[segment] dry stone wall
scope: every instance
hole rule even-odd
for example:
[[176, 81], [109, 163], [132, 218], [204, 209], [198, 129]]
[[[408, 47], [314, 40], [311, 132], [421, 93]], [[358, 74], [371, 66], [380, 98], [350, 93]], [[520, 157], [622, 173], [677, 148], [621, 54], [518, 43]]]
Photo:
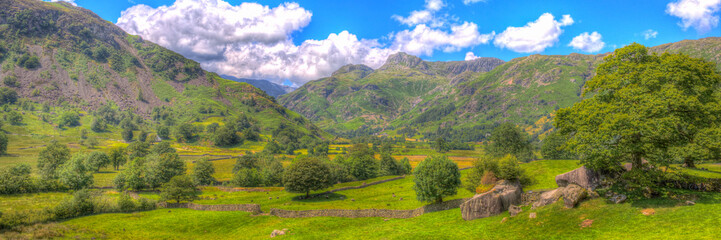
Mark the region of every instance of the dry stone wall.
[[435, 204], [427, 205], [416, 209], [410, 210], [373, 209], [360, 209], [356, 210], [344, 209], [329, 209], [307, 210], [303, 210], [299, 211], [278, 209], [274, 208], [270, 210], [270, 215], [272, 215], [284, 218], [297, 218], [320, 217], [340, 217], [353, 218], [370, 217], [393, 218], [410, 218], [419, 216], [427, 213], [452, 209], [456, 208], [469, 199], [457, 199]]

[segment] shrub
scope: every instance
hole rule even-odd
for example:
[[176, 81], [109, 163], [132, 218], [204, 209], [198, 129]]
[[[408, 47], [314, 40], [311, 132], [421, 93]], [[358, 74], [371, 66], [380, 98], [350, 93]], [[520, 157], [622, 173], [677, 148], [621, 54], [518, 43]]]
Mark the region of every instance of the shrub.
[[0, 194], [8, 194], [29, 193], [36, 192], [38, 189], [37, 181], [31, 177], [31, 167], [26, 164], [19, 164], [12, 167], [0, 169]]
[[88, 168], [85, 162], [89, 155], [79, 153], [74, 155], [71, 159], [63, 164], [60, 170], [59, 174], [59, 178], [62, 184], [66, 187], [70, 189], [76, 190], [83, 189], [89, 187], [93, 184], [93, 179], [92, 170]]
[[98, 151], [94, 151], [87, 155], [87, 157], [85, 161], [86, 166], [91, 170], [96, 172], [100, 170], [100, 168], [105, 167], [111, 164], [111, 160], [109, 155], [104, 152]]
[[496, 182], [488, 183], [489, 179], [518, 181], [523, 185], [531, 184], [533, 181], [520, 166], [516, 157], [510, 154], [500, 158], [482, 157], [474, 162], [470, 171], [464, 179], [463, 187], [469, 191], [475, 193], [479, 185], [486, 185], [493, 184]]
[[5, 104], [12, 104], [17, 102], [18, 95], [16, 91], [12, 89], [5, 87], [0, 87], [0, 105]]
[[194, 182], [198, 185], [208, 185], [212, 184], [216, 182], [215, 178], [212, 176], [215, 172], [215, 169], [212, 163], [207, 160], [207, 157], [196, 162], [193, 168], [192, 174], [191, 175]]
[[3, 82], [6, 86], [11, 87], [18, 87], [17, 78], [16, 76], [12, 75], [7, 75], [3, 80]]
[[379, 171], [379, 175], [381, 176], [396, 175], [400, 175], [403, 170], [401, 168], [400, 164], [388, 153], [384, 153], [381, 157]]
[[505, 123], [494, 129], [489, 139], [490, 144], [487, 146], [486, 150], [491, 156], [500, 158], [508, 154], [513, 154], [520, 160], [526, 162], [530, 161], [533, 156], [530, 143], [528, 139], [528, 134], [519, 129], [515, 124], [509, 123]]
[[67, 219], [80, 216], [88, 215], [94, 213], [95, 207], [93, 203], [95, 197], [93, 193], [89, 190], [86, 189], [75, 192], [72, 197], [63, 201], [59, 204], [50, 210], [54, 217], [54, 219]]
[[132, 129], [126, 128], [124, 129], [123, 129], [121, 133], [122, 137], [125, 142], [128, 142], [132, 141], [133, 137], [133, 133]]
[[7, 135], [3, 132], [0, 131], [0, 155], [4, 155], [7, 153], [7, 149], [9, 141]]
[[23, 118], [23, 116], [19, 113], [15, 111], [11, 111], [7, 113], [5, 117], [8, 122], [13, 125], [18, 125], [22, 124]]
[[235, 186], [244, 187], [259, 187], [262, 181], [259, 173], [256, 168], [243, 168], [236, 171], [233, 178], [230, 183]]

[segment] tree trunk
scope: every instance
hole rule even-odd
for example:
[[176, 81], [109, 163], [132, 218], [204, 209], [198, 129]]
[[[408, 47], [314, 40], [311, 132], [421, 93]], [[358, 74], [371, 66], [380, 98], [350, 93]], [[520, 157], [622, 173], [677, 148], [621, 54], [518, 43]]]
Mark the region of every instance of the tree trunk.
[[695, 164], [692, 158], [688, 158], [687, 156], [684, 161], [687, 168], [696, 168]]
[[309, 198], [309, 191], [307, 191], [306, 194], [306, 199]]
[[633, 153], [632, 158], [632, 169], [641, 169], [642, 165], [642, 160], [641, 155], [637, 153]]
[[438, 197], [437, 201], [435, 202], [438, 203], [442, 203], [443, 202], [442, 197]]

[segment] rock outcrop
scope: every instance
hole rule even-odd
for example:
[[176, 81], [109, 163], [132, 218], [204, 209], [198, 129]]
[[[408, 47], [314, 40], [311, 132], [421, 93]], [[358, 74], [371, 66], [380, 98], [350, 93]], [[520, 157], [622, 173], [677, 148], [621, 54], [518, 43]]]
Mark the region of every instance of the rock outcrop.
[[576, 169], [569, 172], [563, 174], [557, 175], [555, 179], [558, 186], [561, 187], [565, 187], [571, 184], [575, 184], [584, 188], [590, 191], [594, 190], [600, 186], [600, 175], [584, 166]]
[[539, 199], [532, 204], [533, 209], [544, 206], [554, 203], [559, 200], [562, 196], [562, 192], [559, 187], [556, 189], [544, 192], [540, 195]]
[[567, 208], [572, 208], [574, 207], [583, 200], [589, 196], [588, 191], [584, 188], [575, 184], [571, 184], [563, 188], [558, 189], [561, 190], [564, 201], [564, 206]]
[[499, 181], [494, 188], [484, 193], [477, 195], [460, 205], [463, 220], [470, 220], [492, 216], [499, 214], [509, 209], [510, 205], [517, 205], [521, 203], [522, 188], [518, 182], [503, 181]]

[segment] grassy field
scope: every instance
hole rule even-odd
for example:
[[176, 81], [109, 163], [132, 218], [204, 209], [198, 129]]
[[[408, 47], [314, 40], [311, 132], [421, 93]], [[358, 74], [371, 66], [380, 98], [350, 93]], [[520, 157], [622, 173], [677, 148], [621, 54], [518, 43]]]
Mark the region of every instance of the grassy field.
[[[535, 210], [525, 209], [520, 215], [502, 223], [501, 221], [508, 213], [492, 217], [470, 221], [463, 221], [459, 209], [437, 212], [410, 219], [353, 218], [334, 218], [330, 217], [287, 219], [270, 216], [255, 216], [242, 212], [215, 212], [180, 209], [164, 210], [127, 214], [105, 214], [74, 219], [63, 223], [68, 229], [65, 234], [67, 238], [78, 236], [82, 238], [101, 237], [114, 238], [151, 239], [228, 239], [232, 238], [255, 239], [267, 238], [274, 229], [288, 229], [290, 233], [283, 238], [302, 239], [355, 239], [359, 238], [386, 239], [632, 239], [715, 239], [721, 238], [718, 227], [721, 222], [721, 194], [703, 194], [695, 206], [676, 206], [677, 202], [652, 200], [630, 204], [610, 204], [601, 198], [585, 202], [575, 209], [565, 209], [558, 203]], [[645, 216], [640, 212], [646, 208], [654, 208], [655, 215]], [[593, 222], [588, 228], [580, 226], [586, 219]], [[536, 212], [538, 217], [534, 219], [528, 219], [528, 212]]]

